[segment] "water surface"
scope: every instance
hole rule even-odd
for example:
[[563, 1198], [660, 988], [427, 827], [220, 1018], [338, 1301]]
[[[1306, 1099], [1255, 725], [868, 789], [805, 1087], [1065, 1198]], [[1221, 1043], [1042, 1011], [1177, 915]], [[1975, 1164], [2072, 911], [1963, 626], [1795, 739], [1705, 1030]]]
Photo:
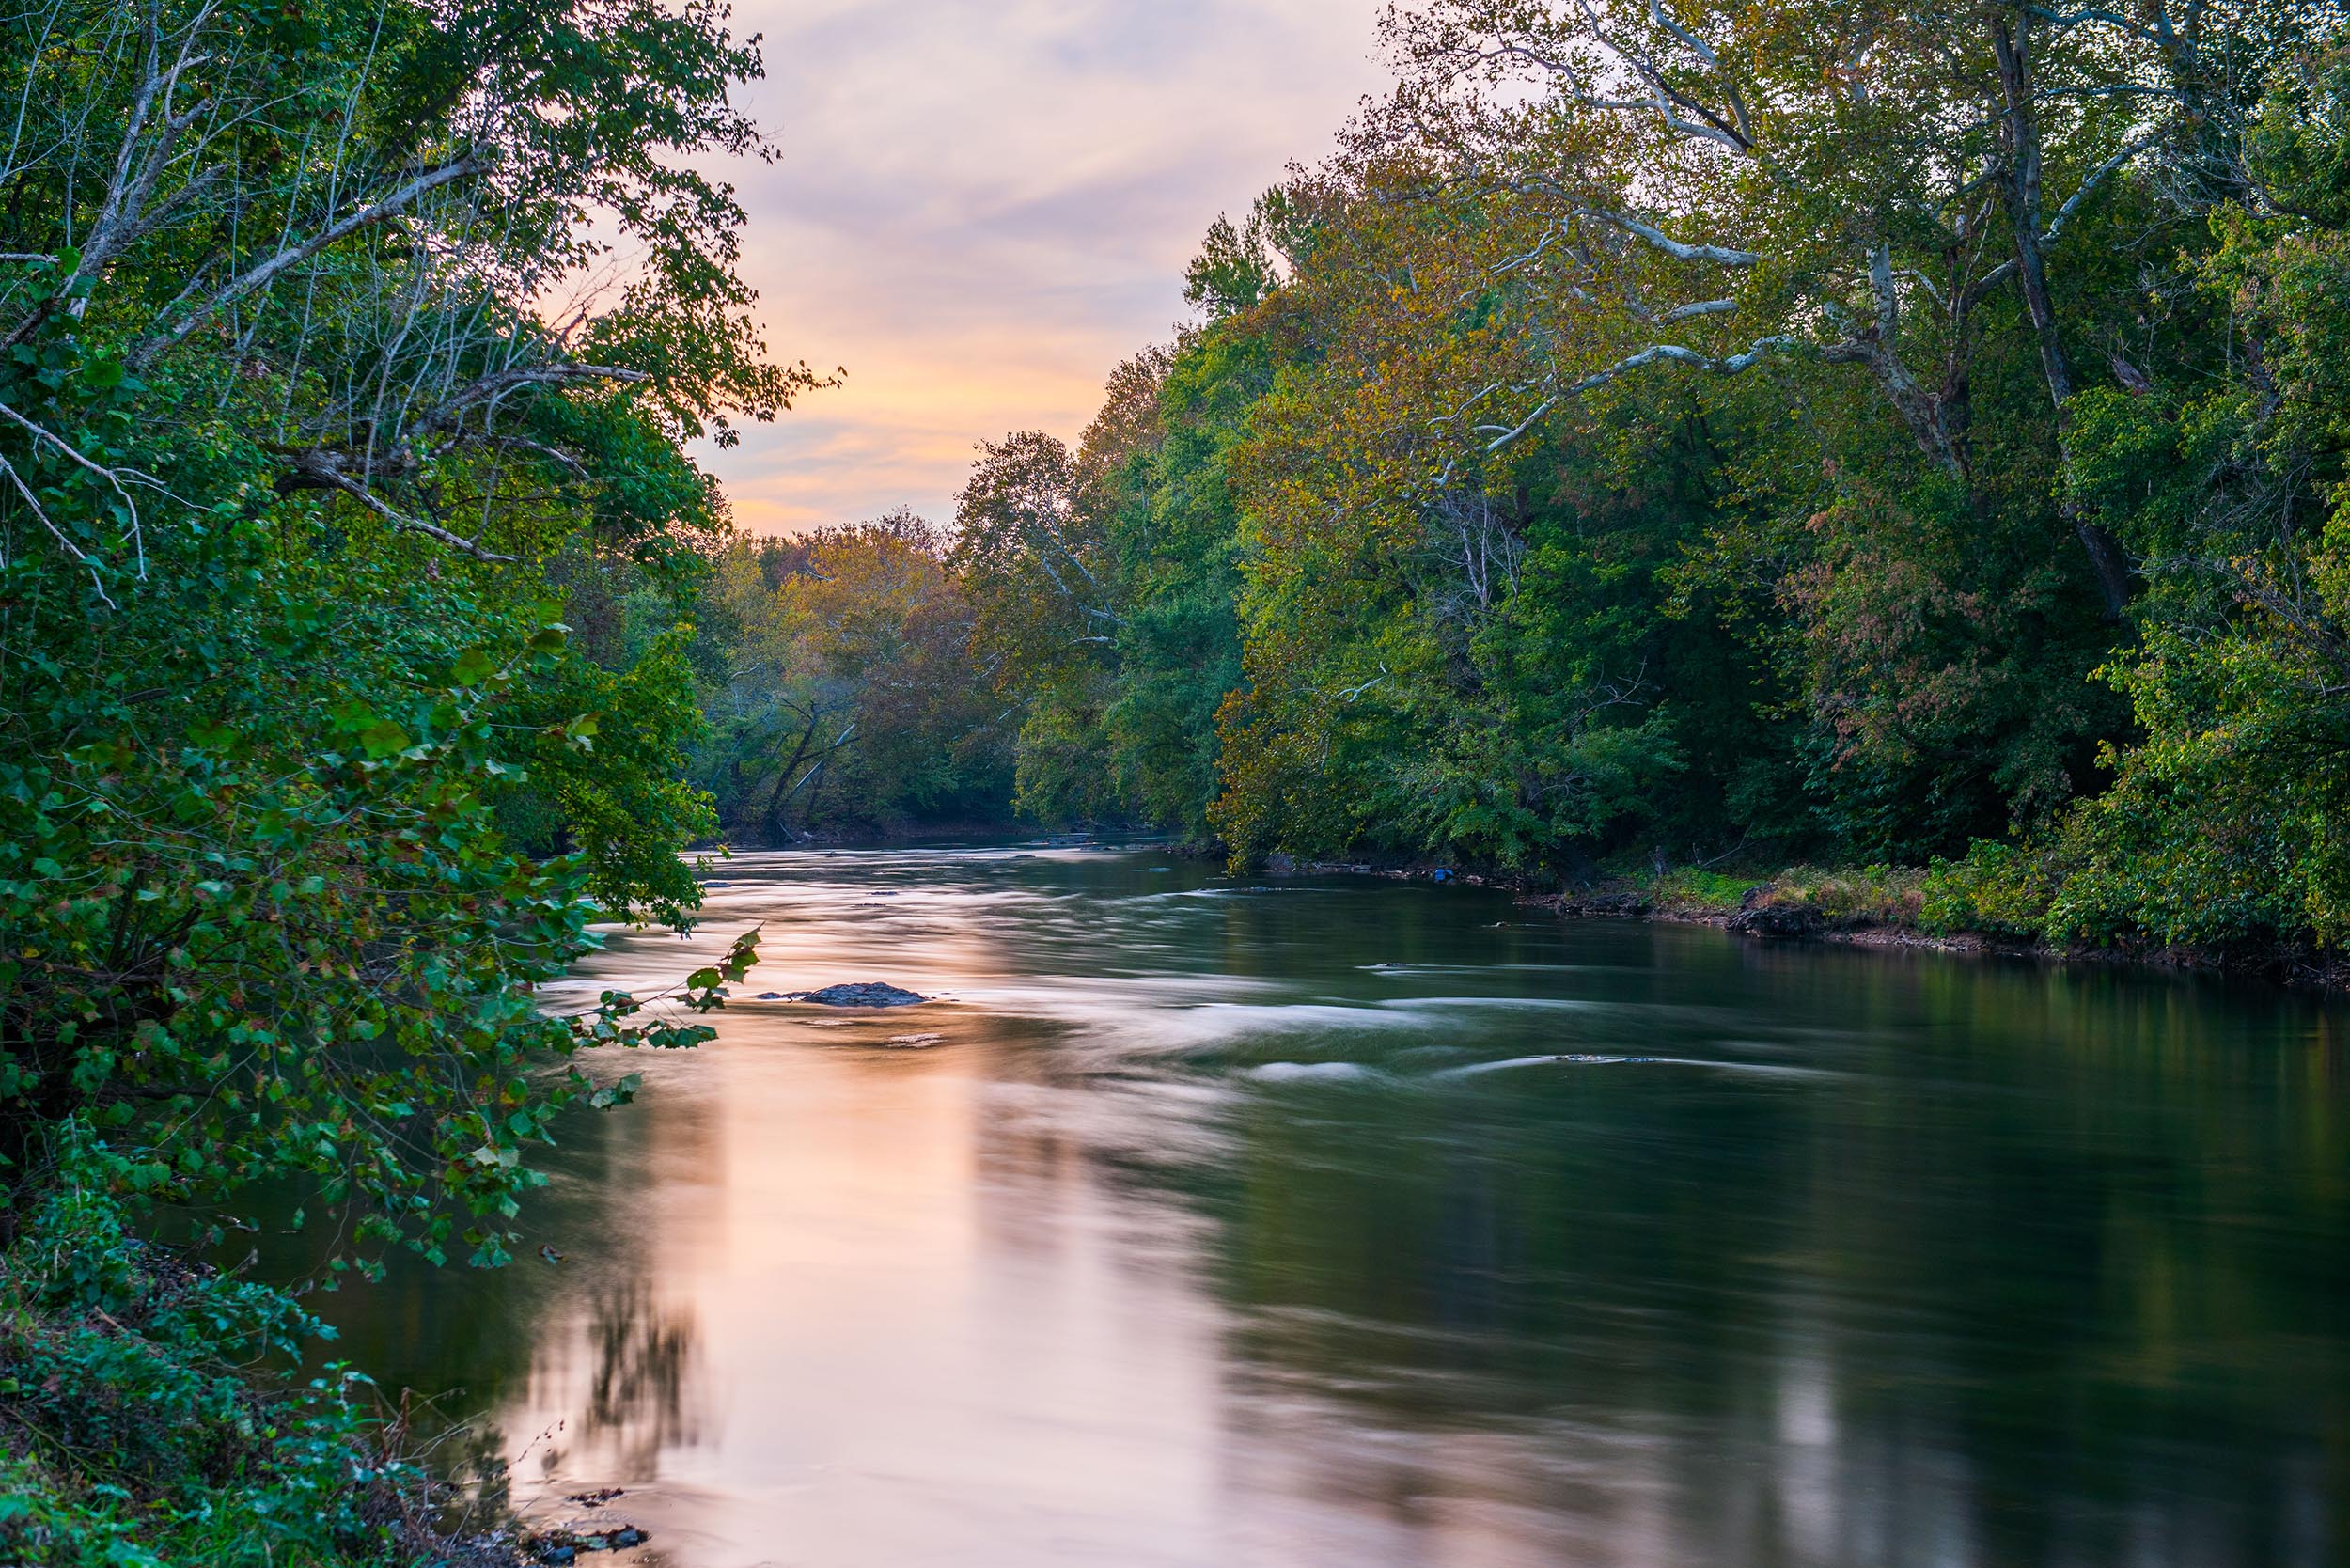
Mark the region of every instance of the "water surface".
[[353, 1361], [475, 1421], [465, 1441], [509, 1461], [516, 1499], [559, 1516], [564, 1494], [617, 1485], [671, 1568], [1218, 1568], [1823, 1565], [2311, 1565], [2350, 1560], [2350, 1037], [2343, 1012], [2260, 988], [1923, 955], [1759, 946], [1709, 930], [1531, 919], [1498, 893], [1352, 879], [1230, 882], [1154, 851], [1041, 848], [748, 855], [725, 866], [696, 939], [619, 933], [579, 983], [655, 986], [762, 921], [765, 960], [739, 994], [885, 979], [943, 999], [874, 1016], [743, 999], [701, 1051], [632, 1058], [649, 1085], [635, 1107], [571, 1123], [531, 1233], [564, 1255], [494, 1274], [415, 1269], [329, 1299]]

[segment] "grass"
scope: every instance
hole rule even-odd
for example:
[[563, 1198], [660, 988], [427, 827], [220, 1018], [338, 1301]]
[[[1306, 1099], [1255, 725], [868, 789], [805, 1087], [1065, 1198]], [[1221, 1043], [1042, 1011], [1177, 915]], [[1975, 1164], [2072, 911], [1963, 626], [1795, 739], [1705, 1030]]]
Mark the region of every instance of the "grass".
[[1751, 874], [1732, 874], [1685, 867], [1672, 869], [1655, 876], [1640, 889], [1653, 905], [1665, 908], [1727, 913], [1738, 910], [1746, 894], [1759, 880]]
[[1749, 906], [1811, 910], [1829, 927], [1883, 926], [1923, 930], [1931, 874], [1927, 870], [1877, 865], [1856, 868], [1826, 868], [1800, 865], [1773, 870], [1746, 868], [1728, 871], [1681, 866], [1644, 877], [1633, 874], [1623, 879], [1655, 909], [1686, 915], [1729, 915]]
[[1805, 908], [1815, 912], [1830, 926], [1882, 926], [1910, 929], [1919, 927], [1928, 872], [1919, 870], [1888, 867], [1881, 864], [1856, 869], [1829, 870], [1801, 866], [1779, 872], [1758, 902], [1771, 906]]

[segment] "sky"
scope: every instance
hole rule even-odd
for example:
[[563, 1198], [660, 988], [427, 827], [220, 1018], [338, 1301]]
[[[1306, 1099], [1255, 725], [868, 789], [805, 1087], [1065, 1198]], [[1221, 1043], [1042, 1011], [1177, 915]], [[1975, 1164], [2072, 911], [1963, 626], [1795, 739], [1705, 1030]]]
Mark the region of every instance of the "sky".
[[749, 215], [743, 271], [761, 295], [760, 320], [777, 356], [848, 372], [842, 387], [811, 393], [773, 425], [746, 427], [739, 448], [702, 453], [748, 530], [780, 533], [877, 516], [901, 504], [945, 523], [980, 440], [1038, 427], [1073, 441], [1089, 418], [1112, 369], [1185, 318], [1181, 273], [1219, 212], [1238, 214], [1293, 161], [1318, 163], [1363, 96], [1381, 88], [1373, 0], [735, 0], [736, 31], [762, 33], [767, 76], [743, 95], [779, 157], [726, 168]]

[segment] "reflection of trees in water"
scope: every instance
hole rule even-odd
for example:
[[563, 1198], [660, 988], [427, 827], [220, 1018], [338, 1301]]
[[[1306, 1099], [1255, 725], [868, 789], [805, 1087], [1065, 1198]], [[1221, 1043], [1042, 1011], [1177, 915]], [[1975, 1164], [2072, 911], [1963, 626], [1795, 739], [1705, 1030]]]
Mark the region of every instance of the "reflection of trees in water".
[[483, 1522], [498, 1522], [507, 1516], [514, 1502], [507, 1433], [497, 1422], [485, 1417], [452, 1425], [423, 1448], [419, 1457], [450, 1490], [442, 1527], [458, 1535], [469, 1534]]
[[1449, 1510], [1525, 1514], [1522, 1529], [1589, 1560], [1863, 1563], [2319, 1562], [2350, 1547], [2341, 1511], [2350, 1495], [2350, 1193], [2339, 1026], [2283, 999], [2098, 977], [1706, 945], [1672, 953], [1669, 997], [1644, 993], [1658, 975], [1604, 977], [1637, 1054], [1814, 1062], [1847, 1071], [1817, 1080], [1638, 1067], [1502, 1074], [1458, 1089], [1284, 1090], [1251, 1096], [1233, 1120], [1230, 1165], [1187, 1171], [1177, 1182], [1213, 1219], [1218, 1292], [1240, 1317], [1231, 1338], [1237, 1475], [1255, 1484], [1270, 1470], [1417, 1529]]
[[[423, 1425], [435, 1427], [422, 1446], [425, 1462], [451, 1488], [446, 1523], [462, 1529], [471, 1520], [497, 1520], [511, 1507], [545, 1503], [549, 1483], [565, 1475], [593, 1475], [596, 1484], [657, 1477], [663, 1451], [699, 1443], [706, 1426], [707, 1404], [696, 1317], [689, 1304], [659, 1301], [645, 1279], [629, 1278], [595, 1289], [580, 1316], [568, 1324], [541, 1325], [520, 1409], [550, 1412], [551, 1424], [527, 1435], [517, 1453], [514, 1433], [486, 1408], [460, 1419], [441, 1420], [419, 1407]], [[518, 1491], [516, 1472], [531, 1479]]]
[[658, 1301], [645, 1279], [629, 1278], [597, 1292], [576, 1345], [589, 1362], [583, 1400], [571, 1393], [569, 1378], [558, 1374], [557, 1387], [567, 1388], [565, 1403], [580, 1411], [570, 1428], [582, 1445], [608, 1448], [621, 1473], [640, 1477], [655, 1473], [662, 1450], [698, 1444], [705, 1426], [707, 1397], [700, 1373], [697, 1324], [690, 1303]]
[[[582, 1485], [644, 1482], [657, 1477], [664, 1451], [700, 1443], [707, 1425], [707, 1388], [701, 1374], [698, 1326], [690, 1304], [661, 1301], [642, 1278], [626, 1278], [596, 1289], [576, 1319], [548, 1327], [533, 1356], [521, 1409], [538, 1411], [552, 1423], [527, 1436], [517, 1453], [513, 1433], [486, 1414], [448, 1431], [427, 1456], [436, 1474], [455, 1483], [461, 1505], [491, 1517], [510, 1503], [543, 1502], [547, 1484], [564, 1477]], [[514, 1493], [514, 1472], [533, 1478], [523, 1496]]]
[[[645, 1475], [664, 1444], [697, 1441], [701, 1428], [695, 1381], [696, 1326], [691, 1311], [655, 1299], [650, 1279], [659, 1262], [652, 1238], [641, 1233], [630, 1199], [651, 1184], [661, 1161], [707, 1169], [721, 1164], [717, 1118], [696, 1074], [668, 1071], [631, 1107], [610, 1115], [575, 1107], [557, 1123], [557, 1144], [539, 1156], [552, 1181], [527, 1200], [521, 1219], [527, 1237], [517, 1261], [504, 1269], [432, 1268], [406, 1255], [392, 1257], [386, 1278], [310, 1298], [342, 1334], [336, 1351], [372, 1374], [394, 1400], [411, 1399], [415, 1433], [437, 1474], [462, 1482], [466, 1496], [503, 1501], [509, 1484], [501, 1460], [521, 1449], [519, 1473], [536, 1475], [568, 1445], [606, 1442], [634, 1476]], [[317, 1267], [317, 1258], [295, 1252], [270, 1264], [280, 1278]], [[552, 1267], [530, 1253], [541, 1242], [555, 1246], [563, 1261]], [[297, 1237], [288, 1248], [315, 1246]]]

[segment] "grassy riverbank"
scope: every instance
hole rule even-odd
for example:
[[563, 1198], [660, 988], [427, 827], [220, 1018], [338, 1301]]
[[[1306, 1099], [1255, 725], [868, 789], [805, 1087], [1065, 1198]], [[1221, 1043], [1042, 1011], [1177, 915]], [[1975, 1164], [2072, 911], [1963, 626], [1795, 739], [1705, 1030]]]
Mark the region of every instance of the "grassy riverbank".
[[[1746, 864], [1731, 869], [1683, 866], [1659, 870], [1626, 856], [1560, 888], [1559, 878], [1508, 868], [1364, 861], [1298, 861], [1276, 855], [1263, 867], [1269, 874], [1362, 874], [1499, 887], [1518, 893], [1522, 904], [1566, 918], [1627, 918], [1717, 926], [1759, 938], [1897, 947], [2256, 976], [2295, 986], [2350, 992], [2350, 959], [2291, 933], [2246, 931], [2230, 940], [2162, 939], [2097, 920], [2095, 908], [2061, 897], [2062, 870], [2009, 846], [1982, 844], [1966, 860], [1936, 860], [1926, 867]], [[1211, 845], [1186, 852], [1215, 856], [1222, 849]]]
[[2262, 976], [2283, 983], [2350, 991], [2350, 966], [2342, 957], [2281, 936], [2232, 944], [2134, 940], [2097, 931], [2035, 884], [2030, 866], [2004, 853], [1924, 867], [1794, 867], [1731, 870], [1682, 868], [1645, 873], [1620, 871], [1575, 891], [1528, 895], [1527, 903], [1566, 917], [1629, 917], [1720, 926], [1762, 938], [1909, 947]]
[[[2350, 959], [2300, 934], [2245, 926], [2224, 940], [2199, 940], [2187, 933], [2156, 936], [2100, 918], [2095, 905], [2066, 898], [2063, 869], [2009, 845], [1981, 844], [1963, 861], [1937, 860], [1925, 867], [1747, 864], [1734, 869], [1645, 866], [1634, 857], [1619, 859], [1562, 886], [1559, 875], [1503, 867], [1369, 861], [1299, 861], [1277, 854], [1262, 864], [1269, 875], [1352, 873], [1498, 887], [1516, 892], [1525, 905], [1568, 918], [1629, 918], [1718, 926], [1763, 939], [1820, 941], [2252, 975], [2296, 986], [2350, 992]], [[1214, 857], [1220, 846], [1183, 851]]]

